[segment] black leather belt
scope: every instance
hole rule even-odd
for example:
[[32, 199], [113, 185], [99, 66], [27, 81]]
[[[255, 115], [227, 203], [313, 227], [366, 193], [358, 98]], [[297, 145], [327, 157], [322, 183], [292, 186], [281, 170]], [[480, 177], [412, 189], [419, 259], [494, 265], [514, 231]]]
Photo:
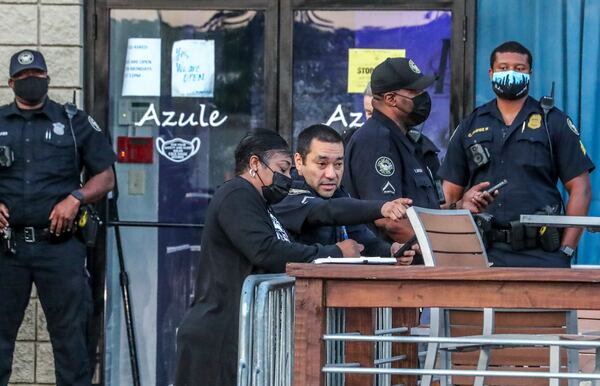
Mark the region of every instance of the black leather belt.
[[56, 238], [50, 232], [48, 228], [30, 227], [16, 227], [12, 229], [14, 233], [17, 238], [23, 240], [27, 243], [41, 242], [45, 241], [49, 241], [53, 238]]

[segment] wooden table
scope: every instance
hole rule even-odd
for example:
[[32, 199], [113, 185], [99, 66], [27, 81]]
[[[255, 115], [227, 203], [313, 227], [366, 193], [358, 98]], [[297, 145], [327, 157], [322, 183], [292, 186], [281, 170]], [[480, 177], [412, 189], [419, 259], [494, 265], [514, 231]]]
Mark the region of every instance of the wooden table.
[[[413, 267], [391, 266], [288, 264], [287, 273], [296, 278], [295, 301], [295, 330], [294, 385], [299, 386], [325, 385], [321, 369], [325, 361], [325, 346], [322, 339], [325, 329], [325, 307], [361, 308], [386, 307], [400, 308], [413, 307], [518, 308], [600, 310], [600, 273], [595, 270], [575, 269], [499, 268], [488, 269]], [[365, 357], [361, 364], [372, 359]]]

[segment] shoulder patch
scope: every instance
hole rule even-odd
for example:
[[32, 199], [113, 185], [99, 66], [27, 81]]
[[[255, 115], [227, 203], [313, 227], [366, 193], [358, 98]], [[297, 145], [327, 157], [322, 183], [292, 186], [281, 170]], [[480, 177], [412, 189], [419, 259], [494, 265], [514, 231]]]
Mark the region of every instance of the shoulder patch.
[[101, 128], [99, 126], [91, 116], [88, 116], [88, 121], [94, 130], [99, 131], [97, 132], [102, 132]]
[[395, 166], [393, 162], [389, 157], [385, 156], [381, 156], [376, 160], [375, 164], [375, 168], [378, 174], [384, 177], [388, 177], [393, 175], [395, 171]]
[[578, 130], [577, 128], [569, 117], [566, 118], [567, 124], [567, 125], [572, 132], [578, 136], [580, 135]]

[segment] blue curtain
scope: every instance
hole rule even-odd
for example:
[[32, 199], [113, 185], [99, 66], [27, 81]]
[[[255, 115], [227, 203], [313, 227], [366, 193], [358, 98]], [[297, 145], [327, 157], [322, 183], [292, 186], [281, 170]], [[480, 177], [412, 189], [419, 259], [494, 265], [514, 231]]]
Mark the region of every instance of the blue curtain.
[[[494, 98], [488, 75], [490, 53], [497, 46], [507, 40], [519, 41], [531, 51], [533, 56], [533, 71], [531, 83], [531, 95], [538, 98], [549, 93], [552, 81], [555, 81], [555, 103], [557, 107], [568, 113], [580, 130], [582, 139], [594, 163], [600, 165], [600, 138], [593, 131], [600, 126], [600, 49], [600, 0], [504, 0], [500, 3], [496, 0], [478, 0], [477, 6], [476, 77], [476, 106]], [[580, 244], [577, 264], [600, 264], [600, 234], [590, 234], [585, 231]], [[591, 174], [593, 194], [590, 216], [600, 216], [600, 171]]]

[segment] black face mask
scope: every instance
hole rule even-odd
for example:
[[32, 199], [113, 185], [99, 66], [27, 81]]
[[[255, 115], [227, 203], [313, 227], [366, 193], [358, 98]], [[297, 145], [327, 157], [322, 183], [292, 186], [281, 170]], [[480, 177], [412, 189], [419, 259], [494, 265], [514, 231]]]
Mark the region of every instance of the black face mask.
[[412, 98], [413, 104], [413, 109], [408, 115], [405, 122], [408, 127], [416, 126], [426, 121], [430, 114], [431, 110], [431, 100], [430, 95], [426, 92], [424, 92]]
[[49, 78], [43, 78], [32, 76], [26, 77], [26, 78], [14, 80], [14, 91], [15, 95], [22, 99], [30, 105], [35, 105], [41, 103], [47, 94], [49, 82]]
[[260, 177], [261, 176], [257, 174], [260, 180], [263, 184], [262, 191], [263, 196], [267, 203], [267, 204], [272, 205], [276, 204], [283, 200], [288, 194], [292, 184], [292, 179], [288, 177], [281, 173], [273, 171], [267, 164], [263, 162], [263, 163], [268, 169], [272, 171], [273, 175], [273, 181], [271, 185], [266, 186]]

